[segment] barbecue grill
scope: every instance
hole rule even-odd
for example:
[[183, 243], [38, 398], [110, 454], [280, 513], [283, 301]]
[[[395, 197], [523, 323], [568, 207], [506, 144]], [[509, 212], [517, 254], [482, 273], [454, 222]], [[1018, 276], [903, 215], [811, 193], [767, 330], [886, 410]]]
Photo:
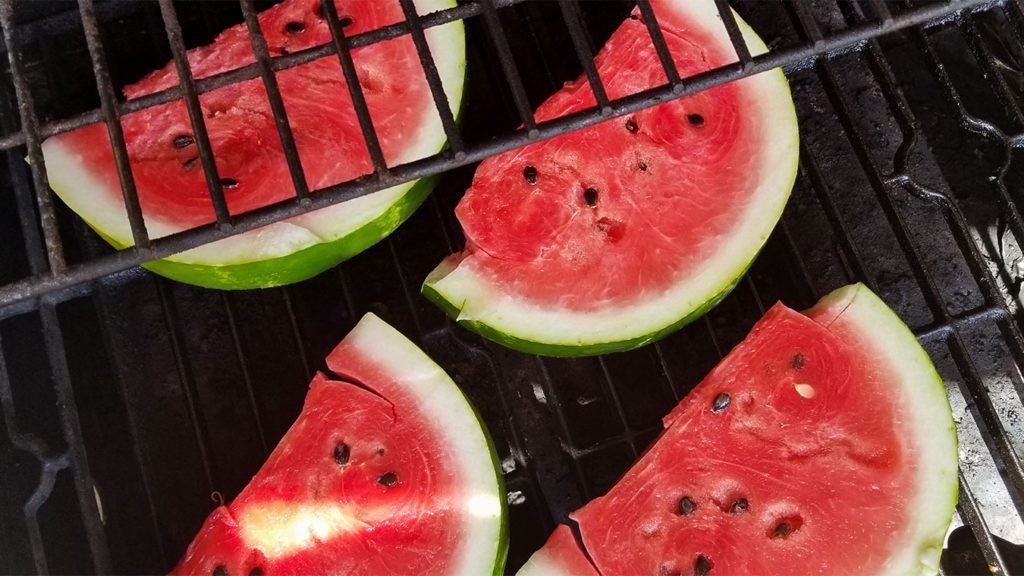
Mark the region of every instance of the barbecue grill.
[[[583, 73], [597, 86], [590, 58], [631, 9], [632, 2], [468, 0], [447, 11], [420, 15], [404, 0], [408, 21], [348, 38], [336, 26], [334, 43], [273, 59], [258, 51], [256, 64], [193, 81], [183, 52], [241, 21], [259, 36], [255, 15], [266, 3], [99, 0], [0, 1], [4, 59], [0, 97], [0, 428], [0, 571], [7, 573], [159, 573], [171, 568], [218, 499], [230, 500], [246, 483], [299, 412], [308, 381], [326, 354], [365, 311], [373, 311], [411, 337], [456, 379], [484, 416], [502, 459], [511, 519], [510, 573], [514, 572], [568, 513], [608, 489], [656, 436], [665, 415], [778, 299], [798, 309], [851, 280], [866, 282], [907, 322], [933, 359], [947, 387], [960, 437], [960, 500], [941, 565], [945, 574], [1024, 573], [1024, 299], [1024, 217], [1024, 0], [733, 0], [732, 5], [767, 42], [770, 52], [752, 59], [723, 0], [718, 3], [739, 61], [691, 78], [680, 78], [666, 58], [667, 85], [611, 102], [597, 89], [597, 107], [537, 125], [530, 111], [567, 81]], [[779, 66], [788, 73], [801, 126], [801, 168], [789, 206], [758, 260], [733, 294], [704, 318], [660, 342], [632, 352], [575, 360], [538, 358], [507, 350], [461, 329], [417, 293], [431, 267], [462, 244], [453, 208], [472, 178], [473, 164], [490, 155]], [[408, 33], [423, 51], [423, 29], [459, 19], [467, 25], [468, 80], [461, 126], [441, 112], [450, 149], [406, 166], [387, 166], [377, 149], [373, 176], [311, 192], [295, 172], [296, 197], [241, 216], [228, 214], [218, 180], [209, 179], [218, 221], [162, 239], [148, 238], [126, 161], [118, 164], [137, 246], [119, 252], [109, 247], [49, 192], [39, 145], [44, 137], [98, 121], [111, 122], [114, 149], [125, 149], [116, 119], [135, 110], [180, 98], [197, 111], [198, 94], [245, 79], [262, 78], [277, 110], [281, 109], [273, 72], [337, 52], [344, 63], [351, 49]], [[416, 178], [445, 174], [432, 198], [398, 231], [375, 247], [315, 278], [289, 287], [223, 293], [175, 283], [141, 270], [137, 264]], [[177, 87], [126, 103], [119, 89], [173, 58], [185, 80]], [[289, 130], [280, 129], [293, 172], [300, 170]], [[656, 22], [647, 18], [656, 47], [667, 53]], [[436, 75], [426, 74], [436, 99], [444, 98]], [[369, 142], [368, 115], [355, 101]], [[203, 166], [213, 165], [208, 149], [200, 148]]]

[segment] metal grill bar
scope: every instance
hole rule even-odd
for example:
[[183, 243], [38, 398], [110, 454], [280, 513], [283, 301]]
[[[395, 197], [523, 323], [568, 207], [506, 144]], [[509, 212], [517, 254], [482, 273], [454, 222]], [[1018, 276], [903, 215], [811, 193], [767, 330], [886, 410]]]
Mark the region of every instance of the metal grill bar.
[[110, 572], [110, 554], [95, 498], [93, 492], [92, 477], [67, 363], [67, 357], [55, 304], [51, 302], [44, 302], [40, 311], [45, 346], [60, 412], [63, 436], [68, 446], [66, 457], [68, 461], [60, 467], [70, 465], [81, 515], [86, 533], [86, 537], [96, 573]]
[[[387, 181], [356, 180], [328, 187], [311, 196], [308, 203], [294, 199], [281, 201], [236, 217], [230, 229], [210, 224], [154, 240], [150, 248], [119, 252], [67, 270], [59, 275], [29, 278], [0, 288], [0, 307], [36, 297], [41, 294], [67, 290], [71, 285], [101, 277], [149, 260], [161, 258], [216, 240], [319, 208], [371, 193], [387, 187], [432, 175], [543, 139], [593, 125], [606, 119], [596, 108], [589, 108], [537, 125], [536, 130], [519, 130], [467, 149], [465, 158], [461, 161], [437, 155], [387, 170]], [[772, 51], [754, 58], [748, 71], [735, 66], [716, 69], [690, 77], [682, 89], [666, 85], [611, 101], [612, 116], [627, 114], [656, 104], [691, 94], [777, 67], [790, 65], [824, 53], [855, 45], [878, 34], [871, 23], [852, 26], [820, 42], [818, 47], [802, 46]], [[902, 13], [893, 26], [893, 30], [921, 24], [949, 14], [949, 7], [942, 4], [926, 4]], [[953, 4], [959, 9], [991, 7], [996, 0], [963, 0]], [[511, 65], [503, 56], [511, 57], [511, 52], [499, 52], [499, 58]], [[484, 15], [491, 13], [496, 20], [493, 4]]]
[[682, 83], [676, 66], [666, 42], [663, 33], [651, 6], [649, 0], [638, 0], [637, 4], [657, 54], [666, 74], [669, 85], [673, 86], [675, 91], [682, 90]]
[[424, 32], [424, 25], [412, 0], [401, 0], [401, 4], [406, 21], [409, 26], [414, 44], [437, 110], [450, 148], [456, 159], [465, 157], [463, 141], [451, 109], [450, 103], [445, 91]]
[[97, 89], [101, 100], [102, 114], [106, 124], [124, 200], [134, 244], [141, 247], [149, 247], [150, 240], [143, 217], [134, 179], [129, 162], [127, 148], [120, 121], [120, 113], [108, 69], [99, 27], [92, 0], [79, 0], [79, 7], [88, 48], [95, 73]]
[[337, 16], [336, 9], [333, 2], [328, 1], [321, 4], [332, 36], [335, 49], [341, 64], [361, 130], [378, 180], [386, 180], [387, 165], [377, 136], [357, 74], [352, 57], [349, 41], [345, 35]]
[[[254, 63], [242, 67], [195, 80], [196, 92], [201, 94], [238, 82], [258, 78], [260, 74], [258, 63]], [[335, 54], [333, 44], [328, 43], [286, 55], [272, 58], [273, 68], [277, 72]], [[40, 127], [39, 136], [44, 138], [104, 120], [99, 109], [65, 119], [50, 122]], [[386, 40], [397, 38], [409, 32], [407, 22], [401, 22], [349, 37], [351, 50]], [[425, 29], [478, 15], [482, 10], [479, 3], [469, 3], [453, 8], [431, 13], [421, 18]], [[125, 102], [120, 106], [122, 115], [181, 99], [182, 95], [180, 85], [168, 89]], [[6, 149], [25, 144], [25, 136], [22, 131], [0, 138], [0, 149]], [[518, 4], [526, 0], [496, 0], [497, 6], [502, 7]]]
[[509, 87], [512, 92], [513, 99], [523, 125], [532, 140], [539, 136], [536, 121], [524, 87], [505, 34], [498, 17], [497, 11], [493, 0], [481, 0], [485, 22], [490, 33], [490, 39], [495, 48]]
[[748, 70], [753, 64], [750, 52], [736, 21], [734, 13], [726, 0], [715, 0], [716, 6], [728, 35], [743, 69]]
[[26, 78], [23, 64], [20, 59], [13, 22], [13, 9], [10, 0], [1, 0], [0, 5], [0, 29], [2, 29], [7, 50], [12, 81], [14, 85], [19, 115], [28, 150], [36, 196], [49, 266], [52, 274], [58, 274], [66, 270], [62, 242], [58, 232], [56, 218], [38, 134], [38, 122], [30, 89]]
[[257, 17], [256, 11], [251, 0], [242, 0], [241, 9], [249, 32], [251, 45], [260, 70], [260, 75], [266, 91], [295, 191], [298, 198], [306, 198], [309, 194], [309, 189], [290, 125], [288, 121], [286, 111], [275, 74], [272, 69], [268, 47]]
[[580, 19], [579, 6], [575, 0], [560, 0], [559, 6], [571, 38], [576, 53], [595, 98], [597, 107], [602, 115], [607, 116], [612, 113], [607, 94], [593, 59], [594, 53]]
[[192, 73], [188, 60], [180, 26], [172, 0], [159, 0], [160, 9], [170, 47], [193, 131], [193, 135], [217, 220], [218, 228], [229, 229], [231, 216], [227, 206], [221, 181], [219, 175]]

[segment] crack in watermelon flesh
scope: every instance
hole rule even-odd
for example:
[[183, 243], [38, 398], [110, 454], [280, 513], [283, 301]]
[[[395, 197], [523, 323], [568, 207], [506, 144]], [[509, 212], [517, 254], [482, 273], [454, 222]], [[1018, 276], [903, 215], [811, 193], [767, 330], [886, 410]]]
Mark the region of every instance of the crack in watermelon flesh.
[[[734, 233], [751, 192], [762, 178], [757, 147], [762, 146], [763, 121], [746, 110], [757, 110], [757, 94], [734, 82], [484, 160], [456, 211], [467, 240], [465, 261], [506, 291], [538, 303], [552, 303], [579, 311], [599, 309], [657, 294], [682, 277], [694, 274], [708, 258], [713, 257], [723, 235]], [[638, 8], [609, 39], [594, 61], [610, 99], [619, 98], [666, 84], [667, 79]], [[734, 61], [736, 57], [702, 28], [678, 30], [666, 16], [663, 33], [681, 76], [690, 76]], [[583, 77], [566, 85], [536, 110], [537, 121], [549, 120], [597, 105], [588, 81]], [[537, 171], [534, 184], [522, 174], [529, 166]]]
[[[817, 574], [934, 573], [956, 499], [957, 461], [955, 429], [942, 384], [918, 342], [880, 300], [860, 284], [839, 290], [805, 315], [777, 303], [691, 393], [664, 418], [665, 431], [614, 487], [570, 516], [578, 523], [583, 544], [597, 570], [606, 576], [717, 574]], [[547, 574], [578, 573], [564, 560]], [[570, 543], [552, 538], [554, 547], [571, 551]]]
[[[495, 456], [471, 407], [441, 370], [383, 322], [369, 315], [327, 358], [328, 368], [351, 382], [331, 380], [320, 372], [314, 377], [301, 414], [255, 476], [230, 505], [215, 509], [175, 570], [179, 574], [211, 574], [221, 565], [231, 574], [248, 574], [257, 567], [267, 574], [488, 574], [500, 570], [504, 559], [500, 482], [495, 473]], [[395, 364], [383, 361], [386, 354], [394, 357]]]

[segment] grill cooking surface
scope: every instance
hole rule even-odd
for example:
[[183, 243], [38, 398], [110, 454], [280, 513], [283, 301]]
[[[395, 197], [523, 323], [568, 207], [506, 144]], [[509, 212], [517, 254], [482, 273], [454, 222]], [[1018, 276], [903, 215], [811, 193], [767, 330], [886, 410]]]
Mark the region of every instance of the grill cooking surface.
[[[5, 66], [0, 101], [0, 305], [0, 572], [160, 572], [171, 568], [220, 495], [229, 501], [254, 473], [298, 413], [310, 378], [324, 356], [367, 310], [376, 313], [417, 342], [460, 384], [483, 415], [495, 439], [505, 475], [512, 525], [509, 573], [514, 572], [568, 513], [609, 488], [660, 431], [660, 419], [743, 337], [768, 306], [780, 299], [798, 309], [846, 282], [865, 281], [917, 334], [945, 380], [960, 436], [961, 496], [942, 568], [949, 575], [1024, 571], [1024, 403], [1021, 287], [1024, 283], [1024, 162], [1024, 3], [807, 0], [732, 3], [771, 48], [770, 56], [687, 83], [689, 90], [785, 62], [802, 128], [801, 166], [793, 196], [774, 235], [736, 291], [702, 319], [657, 344], [627, 353], [578, 360], [542, 359], [506, 350], [455, 325], [417, 293], [425, 274], [463, 242], [452, 210], [472, 178], [472, 161], [527, 140], [520, 109], [534, 107], [582, 70], [558, 3], [498, 1], [496, 12], [512, 57], [495, 40], [490, 2], [463, 3], [452, 16], [467, 16], [468, 80], [461, 130], [465, 156], [442, 157], [430, 170], [450, 169], [431, 199], [392, 236], [354, 259], [309, 281], [283, 288], [231, 293], [201, 289], [165, 280], [129, 265], [224, 233], [213, 227], [146, 251], [116, 253], [59, 202], [37, 208], [32, 172], [24, 161], [39, 134], [100, 119], [100, 101], [78, 4], [62, 1], [0, 4], [6, 46], [16, 45], [15, 74]], [[114, 0], [93, 6], [115, 91], [172, 58], [158, 4]], [[201, 45], [244, 16], [234, 2], [176, 2], [185, 46]], [[631, 9], [628, 2], [569, 3], [569, 22], [578, 17], [580, 46], [596, 50]], [[601, 118], [597, 113], [539, 129], [546, 136]], [[359, 189], [341, 187], [322, 195], [333, 200]], [[18, 109], [28, 91], [35, 107]]]

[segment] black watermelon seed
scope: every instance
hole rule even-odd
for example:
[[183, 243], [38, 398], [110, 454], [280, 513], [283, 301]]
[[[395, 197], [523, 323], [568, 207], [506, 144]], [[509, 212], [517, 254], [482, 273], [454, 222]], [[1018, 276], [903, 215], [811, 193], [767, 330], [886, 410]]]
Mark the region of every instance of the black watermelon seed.
[[213, 569], [212, 576], [228, 576], [227, 568], [223, 565], [218, 565]]
[[195, 143], [194, 138], [190, 135], [180, 135], [174, 138], [173, 143], [176, 148], [184, 148], [191, 145]]
[[538, 170], [533, 166], [526, 166], [523, 170], [523, 175], [527, 182], [532, 185], [536, 184], [538, 176]]
[[694, 113], [688, 115], [687, 118], [691, 125], [696, 126], [702, 126], [705, 122], [704, 118], [699, 114]]
[[642, 161], [642, 160], [638, 162], [638, 169], [641, 171], [646, 171], [648, 167], [646, 163], [646, 162]]
[[794, 369], [799, 370], [803, 368], [806, 364], [806, 360], [805, 356], [801, 353], [797, 353], [792, 356], [790, 364]]
[[350, 448], [344, 443], [338, 443], [334, 449], [334, 459], [339, 465], [344, 466], [348, 464], [350, 457]]
[[387, 472], [377, 478], [377, 482], [383, 485], [388, 487], [392, 487], [396, 485], [398, 481], [398, 478], [396, 474], [392, 472]]
[[260, 567], [253, 567], [249, 573], [249, 576], [264, 576], [264, 572], [262, 568]]
[[699, 555], [695, 563], [694, 570], [695, 576], [706, 576], [710, 573], [711, 569], [711, 564], [704, 555]]
[[774, 533], [774, 537], [780, 538], [784, 538], [790, 535], [793, 531], [792, 525], [787, 522], [780, 522], [775, 528]]
[[734, 514], [741, 514], [747, 511], [749, 507], [748, 501], [744, 498], [740, 498], [733, 502], [730, 508], [730, 512]]
[[198, 163], [199, 157], [193, 157], [183, 163], [183, 168], [186, 172], [190, 172], [195, 168]]
[[637, 132], [638, 128], [638, 126], [635, 121], [631, 120], [628, 120], [625, 124], [626, 130], [632, 133], [633, 133]]
[[731, 402], [731, 398], [729, 394], [724, 392], [718, 394], [714, 399], [712, 405], [712, 410], [714, 413], [718, 413], [722, 412], [728, 408]]
[[350, 26], [354, 23], [353, 19], [349, 17], [344, 17], [339, 20], [339, 23], [343, 29], [344, 28]]
[[595, 188], [587, 188], [584, 192], [584, 199], [588, 206], [595, 207], [597, 202], [598, 194]]
[[279, 50], [281, 54], [281, 55], [286, 56], [290, 54], [289, 50], [288, 49], [284, 47], [280, 47]]
[[224, 189], [231, 189], [235, 188], [239, 185], [238, 181], [232, 178], [223, 178], [219, 181]]
[[286, 32], [290, 34], [297, 34], [302, 33], [305, 29], [304, 23], [296, 21], [292, 21], [287, 23], [285, 27]]
[[696, 504], [692, 498], [687, 496], [682, 498], [679, 502], [678, 507], [679, 513], [684, 516], [693, 513], [696, 509]]

